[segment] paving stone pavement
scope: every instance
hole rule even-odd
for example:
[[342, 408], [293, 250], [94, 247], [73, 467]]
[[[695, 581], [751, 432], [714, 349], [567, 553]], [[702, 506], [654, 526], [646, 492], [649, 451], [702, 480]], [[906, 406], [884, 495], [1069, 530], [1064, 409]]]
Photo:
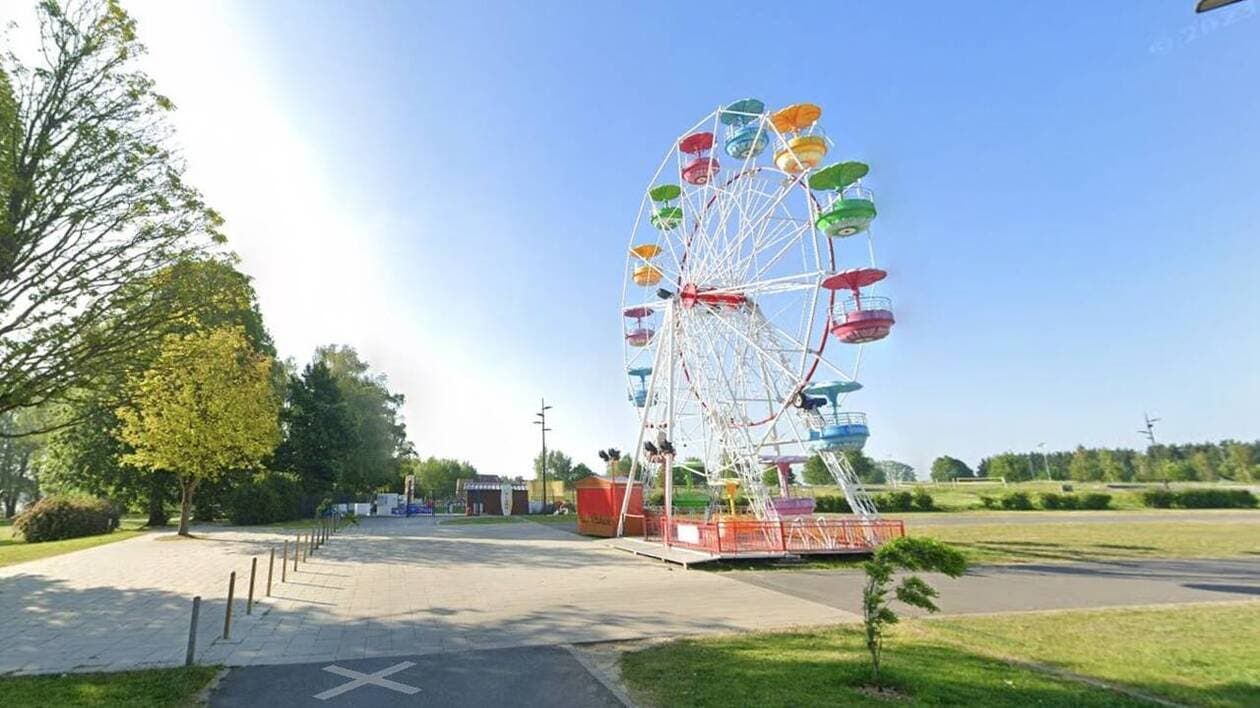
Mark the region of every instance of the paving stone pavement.
[[[260, 601], [251, 617], [243, 613], [250, 556], [260, 557], [259, 596], [263, 593], [268, 550], [287, 537], [276, 530], [198, 529], [198, 540], [171, 540], [171, 534], [147, 534], [140, 538], [0, 569], [0, 616], [13, 619], [0, 625], [0, 674], [117, 669], [182, 664], [192, 595], [203, 596], [197, 660], [232, 665], [299, 663], [775, 627], [852, 621], [853, 613], [708, 573], [690, 572], [616, 551], [584, 538], [539, 524], [440, 525], [430, 518], [410, 519], [369, 519], [342, 532], [281, 584], [277, 568], [271, 598]], [[231, 639], [221, 639], [228, 572], [239, 573]]]

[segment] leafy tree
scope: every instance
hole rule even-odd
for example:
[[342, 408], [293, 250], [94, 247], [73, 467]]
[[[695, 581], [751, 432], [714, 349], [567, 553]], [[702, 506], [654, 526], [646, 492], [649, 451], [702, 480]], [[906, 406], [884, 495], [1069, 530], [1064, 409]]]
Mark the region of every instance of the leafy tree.
[[1193, 467], [1199, 480], [1204, 481], [1215, 481], [1219, 476], [1218, 472], [1217, 457], [1211, 454], [1206, 450], [1199, 449], [1190, 454], [1189, 461], [1190, 467]]
[[894, 460], [882, 460], [875, 462], [875, 466], [881, 470], [888, 481], [908, 482], [912, 482], [916, 481], [916, 474], [913, 467], [905, 463]]
[[1122, 455], [1112, 450], [1104, 449], [1098, 451], [1097, 462], [1099, 473], [1102, 479], [1109, 481], [1127, 481], [1131, 479], [1133, 472]]
[[863, 482], [869, 484], [883, 484], [887, 481], [884, 473], [862, 450], [844, 450], [843, 454], [856, 476]]
[[1078, 446], [1069, 465], [1069, 475], [1073, 480], [1085, 482], [1090, 481], [1097, 481], [1102, 479], [1102, 470], [1092, 454], [1082, 446]]
[[1162, 461], [1159, 467], [1160, 472], [1166, 481], [1199, 481], [1198, 473], [1194, 466], [1187, 461], [1178, 459], [1168, 459]]
[[386, 485], [398, 477], [400, 460], [411, 452], [400, 410], [405, 398], [389, 390], [386, 376], [373, 373], [353, 348], [335, 345], [317, 348], [315, 361], [327, 367], [341, 394], [353, 425], [354, 450], [344, 458], [340, 473], [335, 481], [337, 490], [344, 494], [363, 493]]
[[[568, 484], [575, 480], [572, 475], [573, 467], [573, 461], [568, 455], [559, 450], [553, 449], [547, 451], [547, 464], [546, 477], [550, 480], [559, 480]], [[541, 452], [534, 457], [533, 468], [536, 479], [542, 479], [543, 468], [542, 463], [542, 457]]]
[[1253, 446], [1233, 441], [1228, 441], [1223, 444], [1225, 451], [1225, 461], [1223, 465], [1222, 475], [1239, 482], [1245, 482], [1252, 481], [1256, 476], [1255, 450]]
[[152, 296], [148, 288], [136, 286], [161, 269], [222, 240], [221, 219], [182, 178], [183, 166], [168, 147], [172, 134], [165, 116], [174, 106], [134, 64], [145, 48], [136, 39], [135, 24], [115, 0], [76, 3], [70, 9], [50, 0], [36, 6], [42, 43], [38, 64], [26, 67], [14, 54], [4, 53], [0, 72], [0, 413], [67, 399], [75, 390], [95, 388], [99, 377], [130, 370], [136, 354], [164, 338], [171, 312], [137, 305]]
[[819, 454], [813, 454], [806, 462], [802, 471], [804, 482], [810, 485], [823, 485], [834, 484], [836, 481]]
[[272, 359], [253, 350], [240, 328], [220, 328], [209, 332], [169, 337], [153, 367], [132, 380], [131, 403], [119, 409], [120, 437], [134, 449], [124, 456], [126, 463], [151, 470], [168, 470], [176, 476], [181, 486], [181, 512], [179, 534], [188, 535], [189, 513], [198, 484], [218, 477], [227, 471], [251, 468], [273, 452], [279, 440], [278, 402], [271, 378]]
[[934, 613], [939, 609], [933, 600], [938, 596], [937, 591], [917, 575], [906, 576], [893, 588], [893, 578], [898, 570], [942, 573], [952, 578], [961, 576], [968, 565], [961, 552], [934, 539], [923, 537], [902, 537], [882, 545], [864, 565], [866, 580], [863, 589], [863, 615], [866, 644], [872, 660], [872, 683], [879, 685], [884, 636], [887, 627], [898, 622], [900, 617], [890, 608], [888, 596], [890, 592], [902, 603]]
[[312, 496], [321, 496], [331, 493], [344, 476], [358, 445], [356, 425], [353, 414], [331, 372], [325, 364], [318, 361], [307, 366], [300, 377], [290, 377], [287, 406], [283, 415], [287, 435], [277, 451], [276, 458], [279, 466], [298, 475], [305, 493]]
[[961, 477], [971, 477], [975, 476], [971, 469], [962, 461], [949, 456], [940, 456], [933, 461], [930, 473], [931, 479], [935, 481], [949, 481]]
[[43, 446], [41, 438], [34, 436], [17, 436], [22, 431], [38, 425], [37, 421], [26, 420], [39, 415], [40, 411], [8, 411], [0, 414], [0, 500], [3, 504], [4, 518], [12, 518], [16, 511], [16, 506], [22, 495], [36, 496], [38, 486], [35, 476], [36, 461]]
[[587, 466], [583, 463], [578, 463], [572, 467], [570, 475], [570, 482], [574, 482], [594, 475], [594, 472]]
[[[161, 526], [168, 522], [166, 508], [177, 496], [176, 482], [170, 472], [143, 470], [119, 461], [131, 449], [114, 435], [118, 425], [115, 409], [127, 402], [127, 369], [98, 375], [93, 391], [80, 391], [75, 400], [61, 407], [62, 417], [77, 423], [59, 430], [49, 440], [47, 460], [43, 473], [49, 487], [65, 492], [78, 491], [109, 498], [132, 507], [148, 507], [148, 525]], [[132, 286], [148, 294], [127, 302], [129, 306], [165, 312], [166, 334], [183, 334], [226, 326], [239, 326], [253, 349], [274, 357], [274, 346], [264, 324], [249, 277], [238, 271], [230, 258], [183, 260]], [[130, 371], [144, 371], [156, 359], [161, 349], [159, 341], [135, 351]], [[201, 499], [206, 499], [207, 486], [202, 484]]]
[[466, 462], [444, 458], [430, 457], [422, 461], [416, 460], [407, 464], [414, 466], [418, 486], [428, 495], [435, 499], [449, 499], [454, 497], [458, 479], [471, 479], [477, 476], [477, 470]]

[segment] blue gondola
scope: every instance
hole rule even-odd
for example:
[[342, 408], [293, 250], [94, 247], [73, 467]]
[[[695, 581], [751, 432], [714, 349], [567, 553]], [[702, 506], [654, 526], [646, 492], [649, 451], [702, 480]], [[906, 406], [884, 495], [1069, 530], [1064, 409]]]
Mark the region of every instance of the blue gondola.
[[740, 160], [760, 155], [769, 144], [769, 136], [758, 118], [765, 110], [764, 103], [756, 99], [742, 99], [727, 106], [720, 115], [720, 121], [727, 126], [725, 149], [728, 155]]

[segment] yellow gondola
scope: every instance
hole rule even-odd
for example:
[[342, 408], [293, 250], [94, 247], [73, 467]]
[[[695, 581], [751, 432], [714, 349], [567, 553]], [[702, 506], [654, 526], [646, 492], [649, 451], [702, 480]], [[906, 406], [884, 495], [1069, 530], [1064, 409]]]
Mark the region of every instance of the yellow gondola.
[[662, 272], [654, 266], [649, 264], [636, 267], [633, 273], [633, 280], [637, 285], [646, 287], [658, 284], [662, 278]]

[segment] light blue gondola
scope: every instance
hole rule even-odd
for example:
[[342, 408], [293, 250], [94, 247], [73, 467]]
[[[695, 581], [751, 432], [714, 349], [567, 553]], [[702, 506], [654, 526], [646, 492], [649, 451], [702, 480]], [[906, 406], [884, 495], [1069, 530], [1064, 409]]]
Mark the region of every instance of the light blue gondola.
[[741, 160], [760, 155], [769, 144], [769, 138], [758, 117], [765, 111], [764, 102], [750, 98], [737, 101], [729, 105], [721, 112], [719, 119], [727, 128], [725, 148], [728, 155]]
[[865, 414], [856, 412], [840, 412], [838, 402], [839, 395], [861, 389], [861, 384], [855, 381], [843, 381], [838, 380], [812, 383], [804, 388], [801, 392], [807, 396], [820, 396], [827, 399], [829, 407], [827, 412], [819, 412], [823, 422], [821, 429], [810, 430], [810, 448], [820, 451], [861, 450], [869, 437], [869, 429]]
[[646, 388], [646, 378], [651, 375], [653, 369], [650, 367], [636, 367], [626, 370], [629, 376], [638, 378], [638, 387], [632, 390], [629, 396], [629, 400], [637, 407], [641, 408], [645, 406], [648, 398], [648, 392]]

